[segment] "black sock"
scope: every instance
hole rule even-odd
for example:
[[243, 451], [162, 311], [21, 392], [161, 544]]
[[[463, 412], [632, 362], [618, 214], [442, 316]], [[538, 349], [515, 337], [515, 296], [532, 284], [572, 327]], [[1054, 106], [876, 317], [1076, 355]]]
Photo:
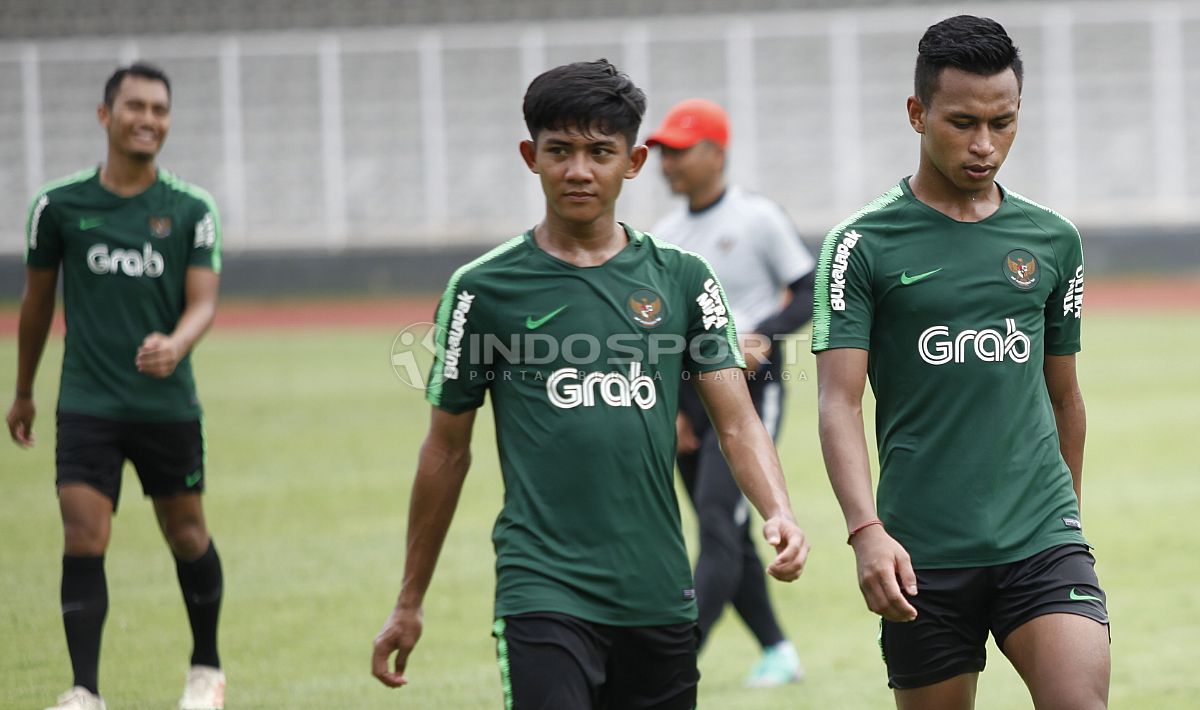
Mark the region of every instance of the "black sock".
[[214, 544], [210, 541], [209, 547], [198, 559], [188, 562], [176, 558], [177, 573], [192, 631], [194, 645], [190, 664], [220, 667], [217, 645], [217, 632], [219, 611], [223, 594], [223, 578], [221, 564]]
[[66, 639], [74, 675], [73, 685], [81, 686], [98, 695], [98, 669], [102, 630], [108, 608], [108, 598], [103, 556], [85, 557], [64, 555], [60, 598]]

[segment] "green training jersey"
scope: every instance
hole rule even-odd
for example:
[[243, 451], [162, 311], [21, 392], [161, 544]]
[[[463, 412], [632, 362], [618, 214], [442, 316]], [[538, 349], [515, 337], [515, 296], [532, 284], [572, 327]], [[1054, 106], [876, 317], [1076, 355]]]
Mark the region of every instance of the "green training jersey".
[[136, 351], [150, 332], [172, 333], [185, 307], [185, 272], [192, 266], [220, 271], [220, 229], [217, 211], [209, 194], [160, 169], [156, 183], [134, 197], [121, 197], [101, 186], [97, 167], [48, 184], [34, 198], [27, 223], [25, 261], [29, 267], [62, 269], [64, 306], [67, 328], [58, 410], [126, 421], [173, 421], [199, 418], [200, 412], [189, 356], [184, 357], [171, 375], [163, 380], [139, 373], [135, 365]]
[[1006, 189], [997, 212], [977, 223], [958, 222], [915, 199], [906, 179], [828, 233], [819, 260], [815, 290], [813, 352], [845, 347], [869, 350], [869, 379], [876, 398], [876, 429], [881, 467], [877, 493], [879, 515], [890, 534], [906, 547], [918, 569], [996, 565], [1023, 559], [1058, 543], [1084, 543], [1070, 472], [1061, 455], [1056, 425], [1043, 373], [1044, 355], [1069, 355], [1079, 351], [1084, 268], [1079, 233], [1067, 219]]
[[560, 612], [598, 623], [627, 626], [681, 623], [696, 619], [692, 576], [684, 543], [673, 482], [676, 413], [680, 380], [697, 372], [744, 366], [725, 296], [711, 268], [701, 258], [626, 227], [630, 243], [602, 266], [583, 268], [555, 258], [538, 247], [531, 232], [514, 238], [454, 273], [437, 310], [437, 353], [426, 396], [432, 404], [452, 413], [478, 408], [490, 391], [506, 494], [492, 534], [497, 558], [496, 617], [529, 612]]

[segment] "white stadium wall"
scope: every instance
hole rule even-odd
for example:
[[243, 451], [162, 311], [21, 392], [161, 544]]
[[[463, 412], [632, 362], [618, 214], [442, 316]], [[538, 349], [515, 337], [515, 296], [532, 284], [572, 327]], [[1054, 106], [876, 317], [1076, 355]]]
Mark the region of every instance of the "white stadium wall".
[[[816, 236], [915, 168], [918, 145], [904, 115], [917, 39], [928, 25], [959, 10], [948, 5], [890, 6], [834, 10], [419, 25], [348, 29], [227, 32], [0, 40], [0, 255], [18, 255], [27, 201], [41, 183], [103, 159], [104, 143], [94, 115], [104, 79], [119, 64], [139, 57], [163, 65], [175, 84], [173, 128], [160, 162], [175, 173], [212, 191], [224, 215], [226, 251], [426, 249], [491, 244], [534, 223], [541, 213], [541, 194], [516, 153], [524, 133], [520, 107], [524, 87], [536, 73], [563, 62], [607, 57], [632, 76], [650, 97], [644, 135], [676, 100], [706, 96], [725, 104], [733, 117], [732, 179], [781, 201], [808, 237]], [[1119, 229], [1135, 237], [1144, 230], [1200, 231], [1200, 181], [1190, 169], [1200, 158], [1200, 36], [1200, 2], [988, 3], [971, 10], [1000, 19], [1024, 51], [1026, 74], [1020, 136], [1000, 179], [1015, 190], [1052, 206], [1086, 229]], [[645, 173], [626, 187], [620, 217], [646, 228], [671, 204], [653, 157]]]

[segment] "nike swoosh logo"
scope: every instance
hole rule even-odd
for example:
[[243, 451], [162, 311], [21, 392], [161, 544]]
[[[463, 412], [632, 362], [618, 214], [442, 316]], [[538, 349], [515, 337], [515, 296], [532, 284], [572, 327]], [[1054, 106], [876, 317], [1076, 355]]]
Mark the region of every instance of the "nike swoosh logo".
[[531, 316], [527, 316], [525, 324], [527, 329], [532, 330], [537, 329], [564, 310], [568, 305], [564, 305], [539, 319], [535, 319]]
[[909, 285], [927, 278], [941, 271], [942, 267], [934, 270], [908, 277], [907, 272], [903, 272], [900, 277], [900, 281], [902, 285]]
[[185, 478], [185, 486], [188, 488], [195, 486], [199, 481], [202, 475], [202, 471], [198, 470], [192, 473]]
[[1095, 596], [1079, 593], [1076, 588], [1073, 587], [1070, 591], [1069, 596], [1070, 600], [1075, 601], [1092, 601], [1103, 602], [1100, 598]]
[[82, 231], [86, 231], [102, 225], [104, 221], [104, 219], [100, 217], [96, 217], [92, 218], [81, 218], [79, 222], [79, 229]]

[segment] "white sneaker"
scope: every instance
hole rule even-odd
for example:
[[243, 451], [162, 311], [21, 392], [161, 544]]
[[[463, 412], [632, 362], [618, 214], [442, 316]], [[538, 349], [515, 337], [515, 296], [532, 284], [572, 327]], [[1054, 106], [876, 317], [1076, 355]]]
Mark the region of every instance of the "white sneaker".
[[746, 682], [746, 687], [757, 688], [771, 688], [802, 681], [805, 676], [805, 671], [799, 659], [794, 645], [786, 640], [764, 650], [761, 660], [756, 664]]
[[92, 693], [82, 686], [76, 686], [57, 697], [57, 704], [45, 710], [106, 710], [106, 704], [100, 696]]
[[195, 665], [190, 668], [187, 677], [184, 690], [178, 706], [180, 710], [224, 710], [224, 693], [226, 684], [225, 675], [221, 669], [208, 666]]

